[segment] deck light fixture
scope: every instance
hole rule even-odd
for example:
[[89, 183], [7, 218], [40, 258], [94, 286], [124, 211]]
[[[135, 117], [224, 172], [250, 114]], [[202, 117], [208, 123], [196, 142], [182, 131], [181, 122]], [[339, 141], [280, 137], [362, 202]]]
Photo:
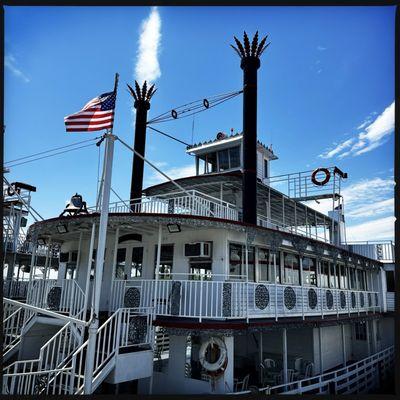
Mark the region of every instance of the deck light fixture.
[[45, 245], [46, 243], [45, 239], [43, 238], [38, 238], [37, 243], [40, 245]]
[[169, 223], [171, 224], [167, 224], [167, 226], [169, 233], [177, 233], [181, 232], [181, 226], [178, 224], [173, 224]]
[[56, 226], [58, 233], [63, 234], [63, 233], [67, 233], [68, 231], [67, 226], [64, 224], [60, 224]]

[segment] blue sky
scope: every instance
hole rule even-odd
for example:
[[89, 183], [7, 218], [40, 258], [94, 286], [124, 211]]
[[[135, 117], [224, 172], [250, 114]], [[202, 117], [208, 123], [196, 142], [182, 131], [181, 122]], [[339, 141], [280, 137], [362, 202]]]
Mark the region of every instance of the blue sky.
[[[132, 100], [124, 85], [147, 74], [159, 89], [152, 100], [151, 117], [185, 103], [212, 95], [241, 89], [242, 75], [238, 58], [229, 46], [234, 35], [241, 36], [244, 29], [251, 35], [258, 29], [262, 35], [268, 33], [271, 44], [262, 57], [262, 65], [259, 71], [259, 139], [273, 148], [279, 159], [271, 164], [272, 175], [313, 169], [317, 167], [335, 165], [350, 174], [345, 187], [348, 231], [352, 240], [393, 238], [393, 173], [394, 151], [393, 115], [394, 105], [394, 7], [161, 7], [154, 9], [147, 7], [5, 7], [5, 161], [90, 138], [98, 133], [66, 134], [63, 117], [78, 111], [88, 101], [101, 93], [112, 90], [115, 71], [120, 73], [120, 88], [117, 103], [114, 133], [133, 144], [133, 125]], [[38, 187], [32, 204], [46, 219], [58, 215], [71, 195], [78, 191], [90, 205], [95, 201], [99, 153], [95, 145], [77, 151], [12, 168], [6, 178], [26, 182]], [[193, 142], [213, 139], [218, 131], [242, 131], [242, 99], [238, 97], [195, 117]], [[193, 159], [185, 154], [183, 146], [148, 130], [147, 156], [175, 178], [194, 171]], [[117, 143], [112, 185], [122, 198], [128, 198], [132, 155]], [[192, 141], [192, 117], [158, 125], [162, 129], [188, 142]], [[153, 170], [145, 169], [146, 184], [156, 184], [161, 179]]]

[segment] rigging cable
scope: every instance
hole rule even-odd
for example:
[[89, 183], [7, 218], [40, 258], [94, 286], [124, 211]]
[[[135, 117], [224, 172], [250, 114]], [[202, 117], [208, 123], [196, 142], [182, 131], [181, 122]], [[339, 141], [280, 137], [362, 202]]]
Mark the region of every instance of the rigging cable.
[[49, 158], [54, 156], [77, 150], [88, 147], [93, 145], [95, 143], [90, 143], [90, 144], [63, 151], [48, 155], [36, 158], [26, 161], [6, 166], [9, 168], [25, 164], [43, 159]]
[[97, 138], [93, 138], [78, 142], [69, 145], [63, 146], [62, 146], [49, 150], [44, 151], [28, 156], [21, 157], [10, 161], [5, 162], [4, 164], [9, 164], [13, 163], [17, 161], [23, 160], [29, 158], [36, 157], [36, 156], [66, 148], [73, 147], [73, 146], [85, 143], [99, 139], [101, 137], [95, 137]]
[[159, 133], [176, 141], [187, 146], [189, 146], [189, 144], [175, 137], [157, 129], [152, 127], [153, 126], [148, 126], [148, 128]]
[[151, 124], [155, 123], [164, 122], [176, 119], [183, 114], [187, 114], [180, 118], [187, 117], [204, 111], [210, 108], [212, 108], [243, 93], [243, 89], [239, 91], [229, 92], [230, 93], [216, 95], [206, 98], [194, 101], [183, 105], [176, 108], [163, 113], [155, 117], [146, 123]]

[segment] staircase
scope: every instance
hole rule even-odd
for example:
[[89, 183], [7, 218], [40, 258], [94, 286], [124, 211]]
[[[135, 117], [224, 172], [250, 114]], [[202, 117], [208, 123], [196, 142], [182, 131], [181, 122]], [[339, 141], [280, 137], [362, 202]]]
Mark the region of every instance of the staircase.
[[88, 381], [89, 377], [85, 374], [86, 356], [88, 351], [89, 339], [83, 343], [83, 328], [69, 322], [40, 349], [39, 359], [35, 360], [19, 361], [12, 364], [3, 371], [3, 394], [17, 394], [21, 395], [44, 394], [83, 394], [85, 389], [91, 386], [90, 394], [94, 392], [114, 368], [120, 351], [126, 352], [152, 348], [152, 344], [154, 340], [154, 333], [152, 325], [152, 315], [147, 310], [129, 309], [119, 309], [102, 324], [97, 331], [96, 337], [93, 375], [89, 386]]

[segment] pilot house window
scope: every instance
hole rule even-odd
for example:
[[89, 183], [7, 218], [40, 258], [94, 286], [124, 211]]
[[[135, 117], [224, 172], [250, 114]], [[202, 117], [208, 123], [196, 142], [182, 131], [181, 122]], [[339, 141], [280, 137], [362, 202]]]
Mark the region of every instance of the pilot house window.
[[[172, 277], [171, 275], [173, 263], [173, 256], [174, 246], [172, 245], [162, 245], [161, 248], [160, 260], [159, 273], [159, 279], [171, 279]], [[155, 247], [155, 270], [157, 267], [157, 244]]]

